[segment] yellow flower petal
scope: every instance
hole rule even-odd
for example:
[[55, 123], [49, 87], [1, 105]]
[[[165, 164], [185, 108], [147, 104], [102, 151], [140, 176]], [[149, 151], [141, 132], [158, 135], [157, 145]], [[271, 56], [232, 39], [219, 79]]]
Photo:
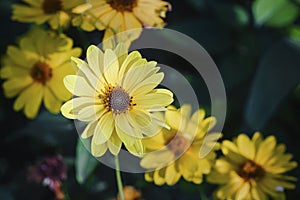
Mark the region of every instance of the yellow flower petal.
[[249, 183], [245, 182], [247, 183], [245, 183], [241, 186], [237, 192], [235, 197], [237, 198], [235, 199], [246, 199], [247, 196], [250, 192], [250, 187]]
[[79, 68], [80, 72], [78, 74], [79, 78], [81, 75], [85, 79], [87, 84], [95, 91], [98, 91], [98, 85], [100, 84], [101, 76], [98, 77], [98, 76], [93, 73], [93, 69], [91, 69], [91, 68], [86, 62], [81, 60], [82, 59], [72, 57], [72, 61], [76, 63], [77, 63], [77, 67]]
[[106, 142], [111, 136], [113, 132], [114, 128], [114, 123], [112, 115], [112, 113], [108, 112], [104, 114], [100, 119], [97, 126], [96, 127], [93, 138], [96, 145], [101, 144], [102, 144]]
[[[124, 131], [120, 128], [119, 127], [118, 125], [115, 125], [115, 128], [118, 136], [122, 141], [125, 145], [131, 146], [135, 143], [134, 142], [132, 139], [130, 135], [129, 135]], [[116, 122], [117, 124], [117, 121]]]
[[121, 80], [125, 73], [127, 73], [128, 69], [130, 69], [131, 65], [137, 61], [138, 60], [142, 58], [141, 54], [138, 51], [134, 51], [130, 53], [126, 58], [120, 68], [119, 74], [119, 78], [117, 79]]
[[94, 134], [96, 127], [98, 123], [98, 120], [95, 120], [95, 121], [88, 123], [88, 124], [85, 128], [81, 135], [82, 138], [85, 139], [90, 137]]
[[78, 98], [74, 98], [67, 102], [61, 107], [61, 111], [64, 116], [68, 118], [73, 119], [77, 118], [78, 112], [85, 107], [97, 103], [94, 98], [86, 97], [76, 97]]
[[74, 74], [74, 70], [72, 68], [70, 63], [67, 63], [54, 70], [52, 70], [52, 77], [46, 84], [46, 86], [50, 88], [53, 93], [56, 97], [58, 99], [61, 101], [66, 101], [70, 99], [72, 95], [71, 94], [65, 87], [64, 85], [63, 78], [67, 75]]
[[95, 91], [87, 82], [83, 77], [76, 75], [69, 75], [64, 78], [64, 84], [65, 86], [68, 90], [70, 92], [77, 96], [81, 96], [94, 97], [95, 95]]
[[107, 142], [107, 145], [110, 151], [113, 155], [118, 155], [122, 145], [122, 141], [119, 138], [115, 130], [114, 130], [111, 137], [110, 138]]
[[258, 148], [256, 156], [255, 161], [262, 165], [264, 165], [268, 160], [272, 156], [275, 149], [274, 149], [276, 145], [276, 138], [274, 136], [270, 136], [265, 139], [265, 140], [261, 142]]
[[126, 30], [130, 30], [131, 31], [127, 34], [131, 34], [129, 36], [130, 41], [132, 41], [138, 38], [140, 35], [142, 31], [142, 25], [140, 21], [132, 14], [128, 12], [124, 12], [125, 28]]
[[115, 53], [118, 58], [119, 66], [123, 66], [122, 65], [124, 61], [128, 55], [128, 49], [124, 43], [119, 43], [116, 47], [114, 51]]
[[93, 72], [97, 77], [101, 77], [101, 73], [103, 73], [104, 63], [103, 64], [104, 55], [102, 51], [97, 47], [93, 45], [91, 45], [87, 50], [87, 58], [88, 64]]
[[131, 67], [125, 75], [123, 80], [122, 85], [126, 91], [128, 91], [130, 94], [134, 86], [142, 81], [149, 73], [149, 67], [145, 65], [147, 62], [147, 61], [143, 59], [140, 59], [133, 63]]
[[111, 49], [107, 49], [105, 52], [104, 57], [104, 75], [108, 83], [112, 84], [116, 84], [117, 82], [119, 67], [118, 59], [116, 55]]
[[180, 113], [176, 110], [170, 109], [170, 107], [167, 108], [169, 108], [165, 113], [166, 121], [168, 125], [172, 128], [176, 130], [183, 130], [181, 129], [179, 128], [183, 125], [180, 124], [184, 123], [180, 120], [182, 120]]
[[144, 175], [146, 181], [150, 182], [154, 182], [153, 181], [154, 172], [146, 172]]
[[144, 146], [142, 144], [141, 139], [137, 138], [139, 139], [132, 139], [133, 141], [133, 145], [128, 145], [125, 143], [124, 143], [127, 150], [132, 154], [138, 157], [142, 157], [144, 155], [145, 149], [144, 151]]
[[79, 120], [84, 121], [93, 121], [100, 118], [106, 111], [105, 107], [102, 103], [101, 105], [89, 105], [83, 108], [78, 112], [78, 116], [77, 116]]
[[166, 167], [165, 178], [167, 184], [169, 185], [173, 185], [178, 182], [181, 176], [181, 175], [177, 170], [174, 163], [171, 164]]
[[142, 129], [148, 126], [152, 121], [150, 115], [150, 113], [143, 110], [135, 109], [133, 109], [128, 112], [128, 116], [130, 119], [130, 123], [131, 121], [132, 126], [136, 126], [142, 128]]
[[157, 169], [168, 164], [173, 161], [174, 157], [174, 154], [170, 151], [166, 149], [158, 151], [156, 151], [148, 153], [143, 157], [140, 163], [141, 166], [147, 169]]
[[44, 103], [46, 108], [53, 113], [56, 114], [60, 112], [60, 110], [62, 103], [61, 101], [57, 99], [53, 92], [47, 87], [45, 87], [44, 94]]
[[156, 170], [154, 173], [154, 183], [157, 185], [163, 185], [165, 182], [165, 178], [164, 180], [165, 174], [165, 170], [167, 169], [163, 168], [159, 170]]
[[97, 145], [99, 144], [96, 144], [94, 137], [92, 138], [91, 147], [91, 151], [92, 155], [96, 157], [100, 157], [104, 155], [104, 154], [107, 150], [107, 148], [108, 148], [106, 143], [101, 144]]
[[23, 78], [22, 79], [14, 78], [8, 80], [3, 83], [3, 87], [5, 96], [9, 98], [16, 96], [19, 93], [25, 88], [29, 86], [29, 85], [33, 83], [33, 81], [31, 77], [27, 76]]
[[165, 89], [157, 89], [155, 92], [146, 94], [147, 95], [141, 96], [140, 96], [134, 99], [138, 107], [145, 108], [143, 109], [152, 108], [163, 107], [168, 105], [173, 102], [173, 98], [172, 93], [167, 93], [163, 90]]
[[249, 138], [248, 136], [244, 134], [240, 134], [237, 138], [237, 145], [239, 150], [241, 154], [248, 158], [252, 160], [254, 159], [256, 153], [254, 144], [253, 143]]
[[117, 32], [122, 28], [122, 24], [124, 20], [123, 18], [123, 14], [124, 13], [118, 12], [117, 13], [112, 19], [109, 24], [109, 27], [115, 32]]
[[132, 96], [140, 96], [150, 92], [152, 90], [159, 85], [159, 83], [163, 80], [164, 74], [162, 73], [157, 73], [159, 74], [155, 74], [149, 77], [138, 84], [133, 88], [132, 89]]

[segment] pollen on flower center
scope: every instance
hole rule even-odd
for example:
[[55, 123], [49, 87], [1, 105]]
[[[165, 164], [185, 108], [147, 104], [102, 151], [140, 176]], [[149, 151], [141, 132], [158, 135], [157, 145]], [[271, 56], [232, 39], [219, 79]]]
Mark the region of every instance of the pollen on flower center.
[[30, 74], [33, 79], [37, 82], [44, 84], [51, 79], [52, 75], [52, 69], [47, 63], [38, 61], [38, 62], [34, 64], [34, 65], [31, 69]]
[[111, 5], [111, 7], [120, 12], [129, 11], [130, 13], [133, 9], [133, 8], [137, 6], [137, 0], [106, 0], [107, 3]]
[[177, 133], [179, 134], [174, 134], [166, 143], [167, 146], [170, 151], [171, 151], [177, 156], [181, 155], [185, 150], [187, 150], [190, 144], [190, 142], [185, 137], [180, 134], [182, 133]]
[[251, 180], [249, 179], [254, 179], [256, 180], [264, 176], [265, 172], [263, 168], [259, 165], [254, 162], [255, 161], [248, 160], [243, 164], [238, 172], [239, 175], [246, 181]]
[[44, 13], [49, 14], [54, 13], [60, 10], [62, 10], [62, 0], [44, 0], [42, 4], [42, 8], [44, 12]]
[[130, 109], [134, 104], [132, 104], [132, 97], [129, 96], [129, 95], [123, 88], [119, 87], [108, 86], [105, 91], [104, 94], [99, 96], [103, 101], [106, 106], [107, 106], [108, 110], [112, 111], [114, 114], [118, 114], [123, 113]]

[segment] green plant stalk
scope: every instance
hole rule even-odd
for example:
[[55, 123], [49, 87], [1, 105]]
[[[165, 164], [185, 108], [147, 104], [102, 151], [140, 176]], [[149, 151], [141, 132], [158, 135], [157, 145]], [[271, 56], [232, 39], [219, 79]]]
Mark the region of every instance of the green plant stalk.
[[115, 172], [116, 170], [116, 177], [117, 183], [119, 194], [120, 200], [124, 200], [123, 188], [123, 184], [122, 183], [120, 169], [118, 156], [115, 156], [115, 163], [116, 167]]

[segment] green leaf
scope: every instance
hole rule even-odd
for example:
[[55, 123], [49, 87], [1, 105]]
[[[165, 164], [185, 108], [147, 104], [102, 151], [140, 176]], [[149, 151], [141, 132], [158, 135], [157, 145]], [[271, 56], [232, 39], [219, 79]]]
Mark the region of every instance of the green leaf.
[[[180, 21], [169, 26], [166, 28], [169, 28], [180, 32], [186, 34], [201, 44], [208, 52], [212, 54], [216, 53], [221, 53], [226, 50], [230, 46], [229, 33], [228, 27], [221, 24], [216, 21], [209, 19], [200, 19], [190, 18], [192, 19], [187, 19], [183, 21]], [[167, 40], [174, 40], [174, 43], [179, 44], [185, 45], [185, 41], [178, 40], [178, 38], [172, 38], [168, 37]], [[197, 31], [194, 29], [197, 28]]]
[[236, 5], [232, 3], [226, 2], [223, 0], [219, 1], [212, 1], [210, 2], [212, 5], [214, 12], [221, 22], [222, 22], [227, 25], [234, 27], [240, 28], [240, 26], [244, 26], [248, 24], [249, 20], [249, 17], [247, 12], [242, 6]]
[[271, 116], [285, 96], [295, 89], [295, 88], [300, 82], [300, 45], [300, 41], [286, 39], [273, 45], [272, 48], [267, 51], [260, 61], [256, 75], [253, 82], [250, 95], [247, 104], [245, 115], [245, 119], [248, 127], [252, 128], [254, 130], [260, 130]]
[[297, 18], [298, 14], [298, 10], [297, 6], [292, 3], [291, 1], [287, 0], [256, 0], [253, 4], [252, 8], [254, 17], [255, 19], [255, 23], [258, 25], [266, 25], [274, 27], [281, 27], [289, 25]]
[[47, 111], [42, 111], [35, 120], [30, 121], [23, 127], [19, 128], [11, 133], [6, 139], [10, 141], [25, 137], [28, 137], [36, 139], [49, 145], [68, 144], [70, 143], [70, 138], [74, 133], [74, 129], [73, 122], [67, 119], [60, 114], [56, 115], [51, 113]]
[[77, 181], [81, 184], [83, 184], [91, 174], [94, 170], [98, 164], [99, 161], [93, 157], [87, 149], [88, 147], [90, 150], [90, 139], [86, 139], [84, 140], [79, 138], [77, 142], [76, 153], [75, 163], [76, 177]]

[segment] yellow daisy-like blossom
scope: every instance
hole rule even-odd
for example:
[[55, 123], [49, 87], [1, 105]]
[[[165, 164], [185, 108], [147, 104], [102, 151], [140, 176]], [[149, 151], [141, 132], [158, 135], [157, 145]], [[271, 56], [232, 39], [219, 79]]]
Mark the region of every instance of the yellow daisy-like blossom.
[[[203, 182], [203, 174], [207, 174], [210, 172], [216, 156], [215, 150], [217, 149], [219, 144], [215, 141], [221, 137], [221, 133], [214, 132], [207, 134], [214, 126], [217, 120], [213, 117], [205, 118], [205, 111], [201, 108], [191, 116], [191, 106], [185, 104], [178, 110], [173, 106], [169, 106], [165, 114], [166, 123], [171, 126], [171, 130], [164, 129], [156, 135], [143, 140], [143, 144], [144, 144], [148, 153], [142, 159], [140, 164], [143, 168], [156, 171], [149, 171], [145, 173], [145, 177], [146, 181], [153, 182], [158, 185], [166, 184], [173, 185], [178, 182], [181, 176], [187, 181], [199, 184]], [[206, 148], [210, 150], [208, 154], [204, 156], [200, 153], [201, 148]]]
[[88, 124], [81, 136], [83, 138], [88, 138], [92, 136], [91, 143], [91, 153], [95, 156], [101, 156], [109, 149], [112, 154], [117, 155], [123, 143], [128, 150], [134, 154], [143, 154], [143, 147], [141, 143], [141, 138], [153, 134], [157, 129], [159, 125], [164, 125], [155, 116], [153, 112], [165, 110], [168, 105], [173, 101], [173, 95], [169, 90], [163, 89], [155, 89], [162, 80], [164, 76], [163, 72], [157, 73], [160, 68], [156, 67], [157, 63], [153, 61], [148, 62], [142, 57], [138, 51], [134, 51], [128, 54], [127, 49], [123, 44], [119, 44], [114, 50], [108, 49], [103, 53], [98, 47], [91, 45], [87, 51], [87, 62], [77, 58], [71, 58], [79, 71], [77, 75], [70, 75], [64, 78], [65, 87], [76, 96], [71, 100], [64, 104], [61, 109], [63, 115], [68, 118], [88, 122]]
[[13, 7], [13, 14], [12, 19], [21, 22], [41, 24], [48, 22], [52, 29], [57, 29], [60, 27], [65, 27], [71, 22], [71, 18], [72, 14], [71, 10], [75, 7], [85, 2], [85, 0], [28, 0], [23, 0], [24, 4], [15, 4], [11, 7]]
[[223, 141], [221, 147], [224, 156], [218, 159], [211, 174], [209, 175], [207, 180], [212, 183], [221, 184], [220, 188], [216, 190], [215, 195], [217, 199], [225, 199], [266, 200], [270, 197], [273, 199], [285, 199], [284, 189], [292, 189], [296, 186], [289, 181], [296, 181], [296, 178], [284, 175], [282, 174], [296, 167], [297, 163], [291, 160], [293, 155], [285, 153], [286, 146], [283, 144], [276, 145], [276, 138], [273, 136], [269, 136], [264, 139], [260, 133], [256, 132], [251, 139], [245, 134], [241, 134], [235, 139], [232, 142], [228, 140]]
[[63, 102], [71, 98], [71, 94], [64, 88], [63, 81], [63, 77], [69, 74], [74, 74], [75, 72], [71, 64], [70, 57], [73, 56], [80, 56], [81, 52], [81, 48], [72, 48], [73, 40], [63, 35], [58, 36], [51, 32], [47, 32], [38, 28], [34, 28], [24, 37], [20, 39], [19, 47], [13, 46], [8, 46], [6, 55], [3, 60], [3, 66], [0, 72], [1, 78], [7, 79], [3, 84], [4, 93], [6, 97], [11, 98], [18, 95], [13, 107], [16, 112], [23, 109], [26, 116], [31, 119], [36, 117], [37, 114], [42, 101], [43, 101], [46, 108], [53, 113], [58, 113]]
[[[73, 12], [79, 15], [72, 20], [73, 25], [80, 26], [83, 30], [87, 31], [91, 31], [96, 29], [101, 30], [106, 30], [104, 36], [103, 41], [118, 33], [132, 29], [136, 30], [129, 32], [125, 33], [125, 36], [119, 37], [117, 38], [119, 42], [127, 43], [128, 46], [132, 41], [138, 38], [140, 34], [143, 27], [163, 27], [165, 24], [163, 18], [165, 18], [167, 10], [169, 9], [170, 5], [169, 3], [161, 0], [88, 0], [86, 4], [81, 5], [73, 9]], [[103, 45], [111, 48], [112, 47], [105, 44]]]

